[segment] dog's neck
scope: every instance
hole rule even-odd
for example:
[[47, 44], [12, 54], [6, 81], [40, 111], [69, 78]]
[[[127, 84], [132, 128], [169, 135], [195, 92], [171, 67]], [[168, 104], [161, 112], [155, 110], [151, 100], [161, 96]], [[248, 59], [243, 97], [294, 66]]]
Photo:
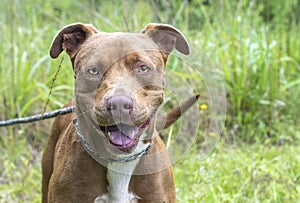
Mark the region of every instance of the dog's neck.
[[136, 148], [129, 154], [123, 155], [119, 155], [113, 158], [102, 157], [100, 153], [91, 148], [81, 131], [76, 119], [74, 121], [75, 126], [77, 134], [87, 152], [97, 161], [100, 163], [99, 158], [107, 162], [107, 169], [108, 193], [99, 197], [94, 200], [94, 203], [135, 203], [138, 201], [139, 197], [133, 194], [129, 193], [129, 184], [134, 171], [140, 160], [140, 157], [145, 153], [146, 153], [150, 146], [151, 140], [156, 133], [155, 126], [155, 118], [153, 118], [150, 124], [141, 136], [138, 144]]
[[[107, 168], [108, 193], [102, 196], [95, 199], [94, 203], [136, 203], [139, 198], [139, 197], [131, 193], [129, 193], [129, 184], [133, 173], [136, 167], [140, 160], [140, 157], [128, 162], [109, 162]], [[151, 143], [146, 143], [140, 142], [136, 149], [131, 153], [136, 153], [136, 151], [139, 151], [144, 148], [148, 148], [150, 144]]]
[[[128, 162], [108, 162], [107, 178], [108, 184], [108, 193], [95, 199], [94, 203], [137, 203], [140, 198], [134, 194], [129, 193], [129, 184], [134, 171], [140, 160], [140, 156], [135, 159]], [[150, 142], [145, 142], [145, 139], [150, 137], [156, 133], [155, 128], [155, 122], [152, 122], [141, 136], [139, 142], [137, 146], [131, 154], [135, 154], [146, 149], [150, 148]]]

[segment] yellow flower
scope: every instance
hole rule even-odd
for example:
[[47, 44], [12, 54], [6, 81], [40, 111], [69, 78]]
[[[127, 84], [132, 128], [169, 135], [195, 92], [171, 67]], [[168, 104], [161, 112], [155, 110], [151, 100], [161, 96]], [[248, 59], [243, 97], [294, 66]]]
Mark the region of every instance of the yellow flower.
[[214, 137], [216, 137], [218, 135], [214, 132], [209, 132], [209, 136]]
[[201, 110], [205, 110], [209, 107], [205, 104], [201, 104], [200, 107]]

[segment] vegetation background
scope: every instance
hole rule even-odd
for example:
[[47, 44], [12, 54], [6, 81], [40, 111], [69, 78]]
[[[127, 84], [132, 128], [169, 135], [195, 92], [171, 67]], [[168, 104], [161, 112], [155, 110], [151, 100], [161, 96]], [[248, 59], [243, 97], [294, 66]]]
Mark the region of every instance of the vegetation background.
[[[195, 144], [186, 157], [174, 165], [178, 202], [300, 202], [300, 151], [299, 147], [300, 133], [299, 117], [300, 95], [300, 0], [230, 0], [203, 0], [137, 1], [129, 0], [99, 1], [95, 0], [81, 1], [2, 0], [0, 6], [0, 23], [1, 27], [0, 38], [0, 120], [31, 115], [43, 112], [44, 107], [47, 102], [52, 80], [60, 61], [50, 59], [48, 53], [53, 37], [59, 29], [68, 24], [79, 21], [94, 24], [99, 30], [107, 32], [120, 31], [139, 31], [149, 22], [159, 22], [172, 24], [184, 33], [191, 42], [202, 48], [223, 75], [223, 79], [227, 95], [227, 115], [226, 124], [216, 149], [205, 159], [200, 159], [197, 154], [201, 142]], [[46, 142], [51, 120], [34, 123], [0, 128], [0, 202], [40, 202], [41, 172], [40, 165], [42, 152]], [[72, 98], [73, 76], [69, 60], [64, 60], [59, 74], [54, 85], [47, 110], [57, 109]], [[175, 60], [170, 60], [171, 71], [183, 78], [187, 77]]]

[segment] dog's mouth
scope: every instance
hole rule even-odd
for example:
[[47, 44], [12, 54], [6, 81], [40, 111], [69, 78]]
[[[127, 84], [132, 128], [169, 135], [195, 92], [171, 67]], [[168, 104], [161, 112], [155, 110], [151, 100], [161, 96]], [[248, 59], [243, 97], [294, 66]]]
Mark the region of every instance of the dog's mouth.
[[117, 124], [118, 125], [106, 126], [99, 126], [101, 130], [105, 135], [108, 139], [111, 144], [116, 148], [124, 152], [129, 153], [134, 149], [138, 142], [140, 137], [144, 131], [146, 127], [150, 124], [150, 119], [148, 119], [145, 123], [140, 126], [134, 126], [121, 123]]

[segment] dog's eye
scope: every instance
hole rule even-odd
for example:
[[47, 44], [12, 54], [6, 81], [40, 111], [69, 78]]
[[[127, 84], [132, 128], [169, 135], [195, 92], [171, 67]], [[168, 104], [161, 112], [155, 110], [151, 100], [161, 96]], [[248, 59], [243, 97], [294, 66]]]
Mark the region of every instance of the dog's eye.
[[92, 67], [88, 69], [87, 68], [87, 72], [92, 75], [98, 75], [99, 73], [99, 72], [96, 67]]
[[151, 71], [152, 68], [148, 66], [144, 65], [142, 65], [138, 67], [137, 72], [142, 74], [145, 73], [149, 73], [147, 72]]

